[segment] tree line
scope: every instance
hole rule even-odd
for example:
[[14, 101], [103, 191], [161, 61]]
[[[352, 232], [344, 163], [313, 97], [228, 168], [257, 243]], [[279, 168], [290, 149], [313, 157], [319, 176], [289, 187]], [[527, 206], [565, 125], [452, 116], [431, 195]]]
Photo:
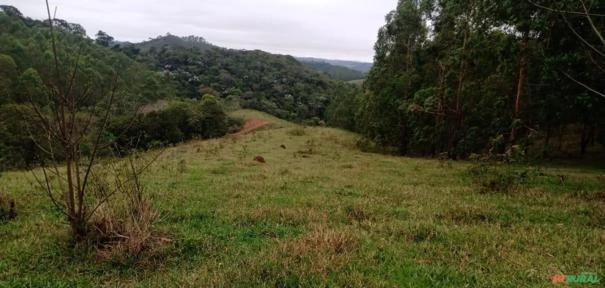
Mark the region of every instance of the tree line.
[[386, 24], [380, 29], [375, 47], [375, 63], [366, 80], [363, 93], [357, 95], [345, 94], [335, 99], [328, 115], [330, 123], [358, 131], [374, 142], [402, 154], [421, 155], [446, 155], [452, 158], [465, 158], [477, 153], [495, 156], [515, 153], [527, 156], [555, 156], [573, 153], [583, 155], [605, 143], [605, 83], [602, 79], [605, 74], [605, 42], [600, 31], [605, 31], [605, 5], [599, 0], [557, 1], [525, 0], [521, 1], [447, 0], [400, 0], [396, 8], [386, 16]]

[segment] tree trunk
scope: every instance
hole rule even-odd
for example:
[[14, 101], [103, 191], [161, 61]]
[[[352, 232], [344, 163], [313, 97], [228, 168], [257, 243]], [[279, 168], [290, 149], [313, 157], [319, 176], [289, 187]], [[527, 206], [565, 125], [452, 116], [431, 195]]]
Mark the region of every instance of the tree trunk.
[[592, 139], [594, 135], [594, 128], [592, 125], [588, 124], [584, 124], [582, 129], [580, 147], [580, 152], [583, 157], [586, 154], [588, 146], [592, 140]]
[[[521, 41], [519, 45], [519, 70], [518, 77], [515, 100], [514, 113], [514, 120], [520, 120], [520, 115], [522, 107], [522, 98], [524, 94], [524, 90], [527, 79], [527, 69], [528, 63], [527, 54], [529, 39], [529, 30], [522, 31], [523, 32]], [[519, 131], [518, 125], [514, 124], [511, 130], [511, 135], [510, 140], [511, 146], [515, 144], [517, 140]]]
[[546, 128], [546, 132], [543, 149], [543, 153], [542, 151], [543, 157], [545, 157], [546, 158], [550, 156], [549, 153], [550, 140], [552, 135], [552, 126], [549, 124], [547, 124]]

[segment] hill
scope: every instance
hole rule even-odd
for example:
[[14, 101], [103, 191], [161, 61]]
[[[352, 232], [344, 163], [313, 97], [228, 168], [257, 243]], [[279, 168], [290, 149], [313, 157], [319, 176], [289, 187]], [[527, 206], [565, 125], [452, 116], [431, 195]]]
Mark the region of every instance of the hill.
[[301, 61], [304, 65], [319, 72], [324, 73], [336, 79], [344, 81], [348, 81], [357, 80], [365, 78], [365, 74], [361, 72], [348, 68], [342, 66], [338, 66], [323, 62], [309, 62]]
[[344, 67], [347, 68], [358, 71], [365, 74], [369, 72], [373, 65], [372, 63], [364, 62], [353, 61], [339, 60], [326, 59], [309, 57], [296, 57], [299, 61], [307, 63], [327, 63], [331, 65]]
[[285, 119], [300, 121], [311, 119], [324, 119], [325, 111], [333, 96], [339, 88], [337, 83], [329, 77], [304, 66], [291, 56], [271, 54], [260, 50], [249, 51], [223, 48], [213, 45], [198, 37], [179, 37], [168, 34], [145, 42], [117, 47], [136, 61], [147, 64], [154, 69], [161, 71], [179, 83], [178, 89], [184, 97], [193, 98], [200, 97], [200, 88], [215, 92], [215, 94], [242, 107], [260, 110]]
[[[237, 111], [237, 116], [268, 121], [275, 124], [246, 135], [205, 141], [195, 141], [167, 149], [141, 180], [162, 216], [156, 226], [169, 240], [165, 246], [133, 262], [101, 262], [95, 252], [76, 254], [62, 245], [67, 237], [56, 211], [50, 209], [46, 195], [35, 189], [31, 172], [8, 172], [0, 178], [0, 187], [19, 201], [18, 218], [0, 226], [0, 287], [42, 286], [63, 287], [83, 286], [160, 287], [172, 286], [257, 287], [272, 286], [314, 287], [355, 285], [361, 287], [542, 287], [549, 284], [553, 275], [565, 271], [602, 272], [600, 263], [605, 263], [603, 224], [605, 207], [602, 198], [602, 170], [563, 167], [497, 168], [503, 179], [522, 179], [515, 188], [498, 192], [482, 190], [481, 178], [468, 172], [471, 164], [363, 153], [355, 147], [358, 135], [331, 128], [305, 128], [256, 111]], [[265, 157], [265, 165], [252, 161], [256, 155]], [[567, 175], [563, 184], [558, 175]]]

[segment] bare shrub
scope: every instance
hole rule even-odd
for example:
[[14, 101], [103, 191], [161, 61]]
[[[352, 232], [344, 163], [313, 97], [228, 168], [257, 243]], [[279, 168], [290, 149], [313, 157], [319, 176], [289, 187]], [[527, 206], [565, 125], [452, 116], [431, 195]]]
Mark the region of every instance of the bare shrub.
[[291, 136], [303, 136], [307, 134], [305, 128], [303, 127], [295, 127], [297, 128], [293, 128], [287, 131], [287, 134]]
[[[81, 67], [83, 59], [77, 50], [71, 51], [70, 43], [64, 43], [55, 34], [54, 20], [51, 14], [49, 4], [46, 0], [50, 38], [52, 65], [44, 80], [45, 100], [41, 102], [29, 96], [28, 105], [35, 119], [28, 119], [26, 124], [31, 139], [43, 154], [40, 158], [40, 168], [33, 173], [40, 186], [46, 193], [56, 208], [63, 214], [70, 225], [72, 239], [78, 242], [88, 242], [93, 240], [100, 225], [91, 219], [98, 219], [97, 212], [114, 204], [109, 202], [115, 196], [128, 195], [128, 185], [135, 185], [140, 188], [138, 179], [143, 170], [152, 163], [136, 169], [131, 160], [129, 169], [112, 169], [113, 162], [104, 160], [100, 156], [111, 154], [114, 143], [107, 135], [108, 127], [113, 115], [120, 107], [120, 85], [127, 85], [119, 75], [126, 68], [117, 63], [112, 76], [91, 75], [90, 71]], [[130, 213], [144, 213], [145, 205], [141, 197], [138, 202], [131, 204]], [[113, 185], [106, 185], [109, 177], [113, 180]], [[89, 81], [87, 77], [94, 77], [95, 81]], [[40, 131], [36, 135], [30, 131]], [[114, 174], [105, 174], [109, 170]]]
[[98, 255], [103, 259], [122, 262], [137, 258], [143, 253], [152, 249], [160, 242], [166, 239], [155, 237], [153, 225], [160, 216], [154, 209], [151, 202], [140, 183], [139, 174], [134, 172], [138, 170], [133, 157], [129, 159], [116, 168], [117, 173], [113, 184], [108, 181], [107, 175], [95, 175], [91, 189], [98, 194], [103, 194], [108, 190], [113, 189], [117, 191], [111, 201], [104, 202], [100, 205], [90, 221], [92, 229], [88, 238], [94, 241], [98, 248]]
[[284, 242], [271, 258], [276, 259], [280, 259], [280, 265], [286, 273], [296, 271], [299, 276], [306, 277], [318, 276], [325, 279], [331, 273], [338, 270], [349, 262], [352, 254], [358, 248], [359, 240], [355, 234], [347, 230], [338, 230], [328, 229], [324, 227], [318, 227], [302, 238], [297, 240]]

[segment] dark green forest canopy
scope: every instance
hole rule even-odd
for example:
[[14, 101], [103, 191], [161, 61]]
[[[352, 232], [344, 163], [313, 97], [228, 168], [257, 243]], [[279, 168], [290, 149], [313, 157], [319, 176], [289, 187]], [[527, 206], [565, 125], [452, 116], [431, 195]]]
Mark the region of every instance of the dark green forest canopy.
[[334, 65], [324, 62], [307, 62], [303, 60], [299, 60], [304, 65], [312, 69], [326, 74], [336, 79], [344, 81], [359, 80], [365, 78], [365, 74], [359, 71], [348, 68], [341, 66]]
[[222, 98], [237, 99], [241, 107], [260, 110], [285, 119], [300, 121], [311, 119], [317, 121], [325, 118], [325, 111], [334, 95], [343, 84], [304, 66], [294, 58], [290, 56], [272, 54], [257, 50], [252, 51], [228, 49], [215, 46], [198, 37], [179, 37], [168, 34], [143, 43], [133, 44], [124, 44], [114, 47], [115, 50], [120, 50], [134, 59], [164, 73], [179, 83], [178, 90], [186, 97], [191, 98], [200, 97], [199, 88], [210, 88], [218, 92]]
[[375, 64], [365, 82], [366, 94], [355, 99], [348, 96], [335, 100], [336, 118], [347, 119], [346, 123], [377, 143], [389, 147], [394, 147], [402, 154], [436, 155], [444, 153], [453, 158], [467, 157], [474, 153], [485, 153], [493, 156], [515, 151], [526, 156], [581, 155], [601, 149], [605, 141], [605, 81], [605, 42], [602, 34], [605, 30], [605, 5], [599, 0], [569, 1], [499, 1], [467, 0], [400, 0], [395, 10], [387, 15], [385, 26], [380, 29], [375, 47]]
[[360, 72], [366, 75], [371, 69], [374, 63], [354, 61], [342, 60], [328, 59], [309, 57], [297, 57], [297, 61], [298, 60], [303, 63], [326, 63], [335, 66], [343, 67]]
[[[108, 137], [115, 137], [116, 143], [121, 144], [120, 150], [132, 147], [134, 139], [144, 139], [143, 148], [174, 143], [194, 137], [204, 138], [222, 136], [239, 122], [225, 117], [225, 107], [235, 108], [242, 107], [258, 109], [283, 118], [320, 124], [332, 97], [344, 84], [307, 68], [290, 56], [275, 55], [260, 51], [244, 51], [221, 48], [210, 44], [200, 37], [177, 37], [169, 34], [140, 44], [120, 43], [102, 31], [98, 31], [96, 40], [88, 38], [82, 26], [58, 19], [53, 19], [56, 34], [60, 76], [57, 82], [65, 82], [71, 74], [77, 75], [73, 92], [87, 97], [78, 102], [85, 118], [88, 110], [91, 114], [104, 102], [112, 87], [117, 87], [115, 115]], [[43, 107], [51, 104], [49, 92], [56, 83], [50, 80], [55, 73], [48, 21], [39, 21], [25, 17], [14, 7], [2, 6], [0, 12], [0, 148], [2, 166], [23, 167], [34, 163], [40, 153], [34, 140], [42, 135], [37, 135], [31, 121], [37, 114], [30, 108], [32, 103]], [[168, 98], [175, 106], [148, 114], [135, 113], [138, 108]], [[207, 104], [211, 96], [216, 100], [211, 110]], [[178, 119], [169, 115], [179, 115]]]

